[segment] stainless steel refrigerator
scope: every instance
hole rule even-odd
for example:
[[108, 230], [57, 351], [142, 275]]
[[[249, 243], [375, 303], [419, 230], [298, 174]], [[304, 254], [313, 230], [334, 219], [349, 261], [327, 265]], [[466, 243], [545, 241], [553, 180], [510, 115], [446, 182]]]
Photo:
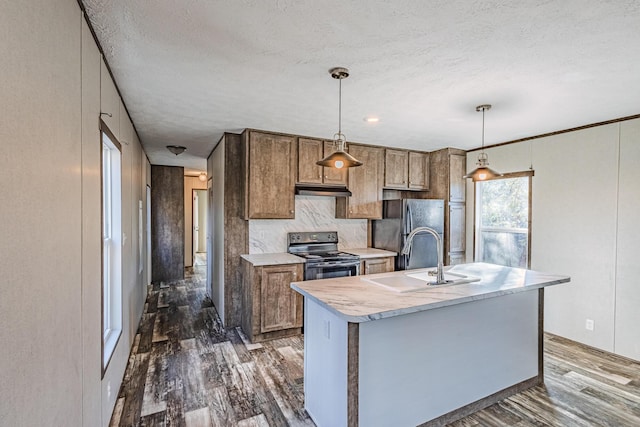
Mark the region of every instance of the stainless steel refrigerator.
[[397, 252], [395, 269], [400, 270], [433, 267], [437, 266], [437, 251], [436, 240], [432, 235], [424, 233], [415, 236], [412, 245], [410, 255], [400, 255], [408, 234], [415, 228], [425, 226], [432, 228], [439, 233], [442, 239], [444, 230], [444, 201], [435, 199], [396, 199], [396, 200], [383, 200], [383, 219], [372, 221], [372, 239], [373, 247]]

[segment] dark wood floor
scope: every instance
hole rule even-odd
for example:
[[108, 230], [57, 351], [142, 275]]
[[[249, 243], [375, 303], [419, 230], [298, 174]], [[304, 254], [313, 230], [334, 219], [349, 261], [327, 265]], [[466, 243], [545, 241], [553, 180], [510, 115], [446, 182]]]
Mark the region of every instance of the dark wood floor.
[[[189, 427], [222, 426], [295, 426], [314, 425], [303, 408], [303, 343], [300, 337], [282, 339], [255, 345], [247, 343], [239, 329], [223, 330], [214, 307], [204, 293], [204, 266], [188, 269], [186, 279], [177, 283], [152, 285], [111, 422], [111, 426], [182, 426]], [[452, 424], [457, 427], [482, 426], [640, 426], [640, 364], [550, 335], [545, 338], [545, 385], [525, 391]]]

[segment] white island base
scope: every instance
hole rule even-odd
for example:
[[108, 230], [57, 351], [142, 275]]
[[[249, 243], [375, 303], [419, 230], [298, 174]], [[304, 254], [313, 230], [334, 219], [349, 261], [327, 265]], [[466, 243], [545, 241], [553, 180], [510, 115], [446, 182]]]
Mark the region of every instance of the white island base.
[[352, 323], [311, 298], [305, 298], [304, 373], [305, 409], [319, 427], [360, 426], [393, 426], [442, 425], [472, 413], [508, 396], [542, 382], [542, 314], [543, 288], [538, 288], [510, 294], [370, 321]]

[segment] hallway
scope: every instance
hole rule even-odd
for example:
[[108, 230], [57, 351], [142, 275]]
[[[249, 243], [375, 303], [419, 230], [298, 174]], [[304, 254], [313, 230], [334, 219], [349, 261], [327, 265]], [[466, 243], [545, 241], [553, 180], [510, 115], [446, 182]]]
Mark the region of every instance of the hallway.
[[152, 285], [111, 422], [112, 426], [255, 426], [296, 426], [313, 425], [303, 408], [302, 340], [298, 338], [279, 339], [262, 345], [245, 344], [239, 328], [224, 330], [210, 301], [205, 295], [206, 266], [198, 262], [195, 268], [186, 268], [185, 280], [169, 284]]
[[[204, 290], [206, 265], [186, 269], [185, 280], [169, 284], [154, 284], [150, 290], [110, 426], [174, 426], [197, 427], [220, 426], [261, 427], [314, 426], [303, 406], [303, 343], [301, 337], [285, 338], [261, 344], [250, 344], [245, 341], [239, 328], [223, 330], [216, 312]], [[640, 426], [640, 364], [548, 334], [545, 338], [545, 385], [524, 391], [450, 425], [457, 427], [482, 426]]]

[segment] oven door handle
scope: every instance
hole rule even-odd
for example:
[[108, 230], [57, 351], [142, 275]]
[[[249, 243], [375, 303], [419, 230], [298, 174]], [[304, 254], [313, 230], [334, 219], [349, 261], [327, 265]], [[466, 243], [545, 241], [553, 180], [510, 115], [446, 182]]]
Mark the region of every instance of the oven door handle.
[[355, 261], [353, 262], [341, 263], [337, 263], [327, 262], [321, 263], [307, 264], [307, 266], [311, 268], [318, 267], [352, 267], [360, 265], [359, 261]]

